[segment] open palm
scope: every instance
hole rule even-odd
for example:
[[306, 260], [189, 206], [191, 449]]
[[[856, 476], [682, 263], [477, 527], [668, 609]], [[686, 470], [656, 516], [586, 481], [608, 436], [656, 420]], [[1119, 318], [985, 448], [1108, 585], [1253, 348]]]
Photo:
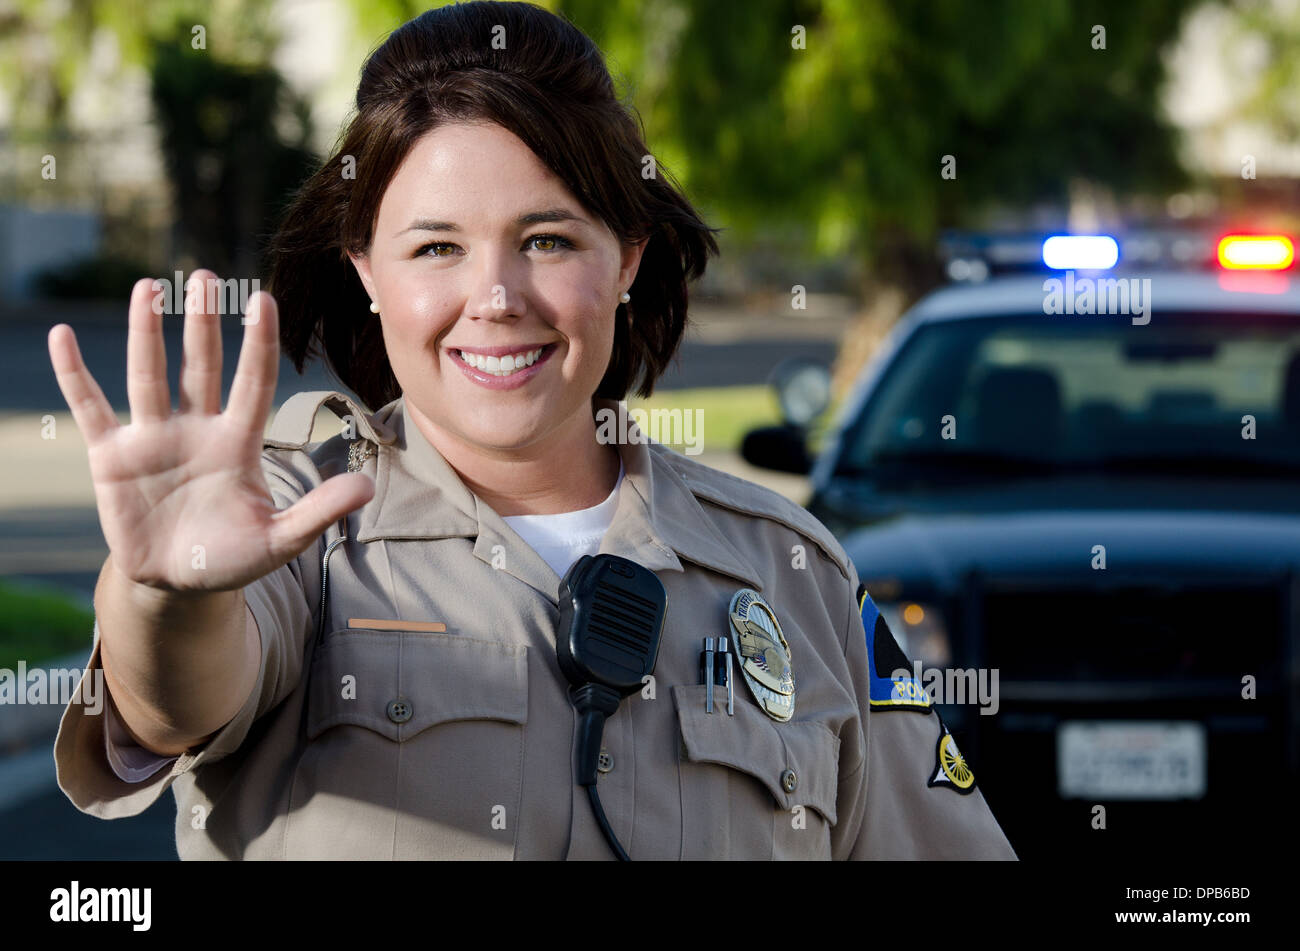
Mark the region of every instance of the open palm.
[[[236, 590], [293, 559], [338, 518], [368, 501], [374, 491], [370, 478], [360, 474], [343, 474], [326, 481], [285, 510], [276, 510], [259, 463], [263, 434], [274, 394], [279, 359], [277, 307], [271, 295], [259, 291], [249, 302], [244, 338], [227, 407], [221, 412], [221, 315], [205, 311], [205, 293], [186, 293], [179, 412], [172, 412], [160, 316], [153, 310], [152, 280], [142, 278], [133, 289], [130, 307], [127, 364], [127, 388], [132, 422], [121, 426], [82, 359], [71, 327], [58, 325], [49, 332], [49, 349], [59, 386], [85, 439], [101, 525], [116, 569], [133, 581], [172, 591]], [[192, 282], [216, 279], [210, 271], [197, 271]]]

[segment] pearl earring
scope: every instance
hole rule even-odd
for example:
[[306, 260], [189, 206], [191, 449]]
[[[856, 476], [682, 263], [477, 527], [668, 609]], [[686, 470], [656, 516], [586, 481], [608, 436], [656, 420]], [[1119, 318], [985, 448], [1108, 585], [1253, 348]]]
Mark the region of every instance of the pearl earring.
[[370, 311], [374, 314], [380, 314], [380, 308], [377, 302], [373, 301], [370, 304]]
[[627, 292], [623, 292], [620, 296], [621, 302], [625, 304], [631, 301], [630, 294]]

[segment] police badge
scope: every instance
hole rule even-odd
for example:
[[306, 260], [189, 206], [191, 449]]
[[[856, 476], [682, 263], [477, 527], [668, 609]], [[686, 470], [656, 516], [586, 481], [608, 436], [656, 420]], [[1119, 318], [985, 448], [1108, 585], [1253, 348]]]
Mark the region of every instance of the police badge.
[[755, 590], [745, 588], [736, 592], [729, 605], [730, 624], [734, 630], [740, 670], [746, 683], [761, 709], [772, 719], [783, 722], [791, 719], [795, 705], [795, 688], [789, 648], [773, 610]]

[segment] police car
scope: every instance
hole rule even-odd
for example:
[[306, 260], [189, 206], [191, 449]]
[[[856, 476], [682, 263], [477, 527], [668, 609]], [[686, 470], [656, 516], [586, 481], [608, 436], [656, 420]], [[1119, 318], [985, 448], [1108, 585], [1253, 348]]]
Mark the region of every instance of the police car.
[[[1227, 235], [1219, 241], [1147, 234], [1130, 242], [1111, 235], [1028, 237], [1004, 245], [968, 237], [948, 241], [949, 275], [960, 280], [931, 294], [904, 315], [868, 366], [815, 461], [806, 455], [803, 430], [824, 405], [825, 377], [811, 366], [785, 367], [778, 385], [787, 425], [749, 433], [742, 453], [753, 464], [788, 470], [812, 469], [810, 510], [839, 537], [913, 669], [883, 674], [910, 691], [920, 682], [939, 706], [994, 813], [1022, 858], [1227, 854], [1295, 835], [1293, 798], [1300, 742], [1300, 276], [1286, 235]], [[1037, 274], [1016, 266], [1030, 253], [1039, 257]]]

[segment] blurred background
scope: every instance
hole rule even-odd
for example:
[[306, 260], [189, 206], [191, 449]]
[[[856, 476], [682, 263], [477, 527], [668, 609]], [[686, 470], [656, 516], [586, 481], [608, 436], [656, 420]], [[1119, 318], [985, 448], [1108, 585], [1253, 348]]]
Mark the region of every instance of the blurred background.
[[[842, 461], [855, 432], [881, 411], [886, 429], [902, 413], [854, 396], [893, 359], [885, 344], [905, 313], [934, 290], [985, 292], [1000, 281], [997, 236], [1018, 235], [1035, 248], [1043, 235], [1099, 233], [1185, 243], [1184, 272], [1204, 264], [1200, 244], [1232, 229], [1295, 235], [1300, 227], [1300, 3], [1293, 0], [1168, 0], [1164, 2], [813, 0], [581, 0], [540, 4], [568, 17], [600, 45], [660, 164], [675, 174], [719, 236], [723, 252], [692, 295], [692, 325], [682, 355], [646, 407], [704, 410], [703, 462], [767, 484], [816, 512], [855, 554], [922, 507], [942, 516], [990, 508], [1000, 519], [946, 580], [885, 570], [890, 555], [854, 554], [864, 580], [911, 653], [936, 666], [974, 667], [989, 659], [989, 614], [974, 622], [956, 593], [990, 572], [979, 545], [996, 546], [1007, 516], [1043, 508], [1019, 483], [994, 506], [932, 492], [856, 509], [828, 497], [838, 476], [871, 482], [874, 456]], [[0, 668], [81, 665], [89, 648], [93, 583], [105, 556], [82, 442], [52, 378], [44, 338], [54, 322], [72, 323], [90, 368], [117, 410], [125, 411], [126, 300], [135, 279], [209, 267], [223, 277], [265, 277], [264, 245], [288, 196], [329, 151], [349, 111], [362, 61], [392, 29], [430, 5], [396, 0], [0, 0], [0, 438], [8, 463], [0, 472]], [[984, 784], [981, 754], [1001, 776], [985, 792], [1022, 855], [1053, 854], [1066, 826], [1080, 831], [1070, 849], [1097, 851], [1092, 805], [1111, 802], [1127, 819], [1101, 849], [1142, 849], [1141, 821], [1124, 804], [1178, 801], [1201, 810], [1177, 815], [1201, 829], [1238, 809], [1215, 798], [1245, 764], [1295, 780], [1297, 553], [1276, 541], [1273, 560], [1250, 576], [1262, 648], [1205, 688], [1222, 702], [1246, 674], [1258, 677], [1261, 705], [1244, 720], [1222, 710], [1207, 719], [1190, 697], [1164, 710], [1114, 706], [1117, 678], [1131, 700], [1166, 690], [1187, 650], [1163, 627], [1132, 678], [1098, 673], [1081, 641], [1036, 654], [1032, 713], [1004, 700], [1000, 733], [951, 710], [956, 735]], [[60, 709], [0, 707], [0, 858], [175, 858], [170, 795], [137, 819], [102, 823], [79, 814], [54, 786], [50, 748]], [[1296, 496], [1296, 472], [1282, 459], [1262, 494], [1250, 479], [1216, 494], [1183, 484], [1181, 515], [1225, 511], [1225, 496]], [[1260, 405], [1286, 402], [1286, 341], [1252, 335], [1265, 355], [1233, 364], [1237, 377], [1272, 373]], [[1294, 526], [1295, 501], [1276, 501], [1226, 529], [1247, 550], [1259, 525]], [[1121, 653], [1154, 629], [1138, 616], [1152, 601], [1135, 588], [1120, 606], [1131, 641], [1108, 644]], [[1021, 567], [1049, 564], [1053, 526], [1042, 526], [1033, 545], [1007, 555]], [[301, 379], [285, 364], [277, 402], [300, 389], [336, 388], [318, 366]], [[1156, 357], [1120, 349], [1135, 361], [1212, 360], [1201, 349], [1161, 340]], [[1101, 361], [1059, 370], [1103, 383], [1130, 368]], [[1051, 613], [1040, 586], [1001, 610]], [[1194, 584], [1157, 553], [1166, 594]], [[1063, 509], [1093, 510], [1054, 485], [1034, 484]], [[1259, 742], [1226, 772], [1215, 764], [1244, 737]], [[935, 379], [964, 364], [937, 360], [906, 372]], [[1187, 365], [1188, 388], [1210, 389], [1208, 363]], [[1270, 297], [1294, 330], [1293, 286]], [[1090, 777], [1066, 779], [1064, 752], [1091, 765]], [[1002, 352], [1084, 352], [1050, 340]], [[1036, 391], [1012, 386], [1001, 395], [1009, 411]], [[1187, 409], [1156, 385], [1144, 400]], [[240, 324], [230, 321], [224, 352], [237, 353]], [[1094, 729], [1103, 723], [1145, 723], [1127, 733]], [[1171, 546], [1188, 523], [1160, 523]], [[180, 327], [168, 339], [174, 379]], [[1070, 679], [1076, 692], [1052, 693], [1052, 680]], [[1125, 774], [1118, 757], [1147, 758]], [[768, 433], [741, 454], [747, 432]], [[1017, 658], [1000, 655], [1005, 682]], [[1212, 531], [1195, 544], [1222, 548]], [[1220, 332], [1213, 355], [1236, 339]], [[956, 545], [939, 531], [931, 545]]]

